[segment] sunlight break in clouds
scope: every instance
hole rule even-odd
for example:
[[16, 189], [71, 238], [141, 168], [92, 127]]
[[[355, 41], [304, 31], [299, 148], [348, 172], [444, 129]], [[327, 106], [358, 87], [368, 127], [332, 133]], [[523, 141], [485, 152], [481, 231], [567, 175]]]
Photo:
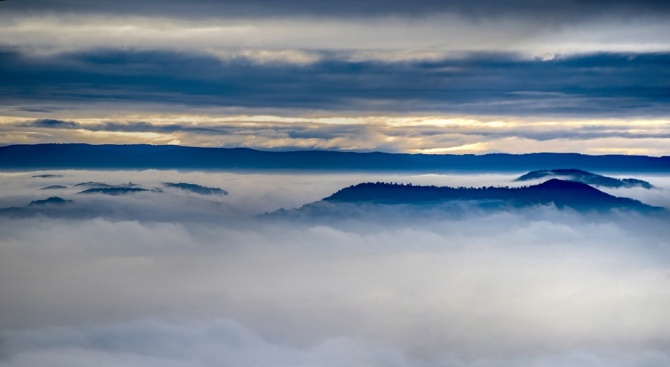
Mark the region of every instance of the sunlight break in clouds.
[[223, 117], [176, 115], [153, 116], [138, 123], [135, 116], [126, 116], [114, 121], [104, 118], [79, 118], [60, 120], [26, 120], [19, 117], [5, 118], [0, 125], [0, 144], [81, 142], [98, 144], [107, 143], [143, 143], [217, 147], [242, 147], [277, 150], [312, 149], [363, 151], [384, 151], [433, 154], [444, 153], [485, 153], [496, 152], [523, 153], [531, 151], [575, 152], [590, 154], [613, 154], [670, 155], [670, 122], [662, 119], [629, 120], [613, 119], [555, 119], [551, 120], [502, 117], [487, 119], [475, 116], [459, 117], [426, 116], [418, 117], [380, 116], [356, 117], [320, 117], [252, 116], [243, 115]]

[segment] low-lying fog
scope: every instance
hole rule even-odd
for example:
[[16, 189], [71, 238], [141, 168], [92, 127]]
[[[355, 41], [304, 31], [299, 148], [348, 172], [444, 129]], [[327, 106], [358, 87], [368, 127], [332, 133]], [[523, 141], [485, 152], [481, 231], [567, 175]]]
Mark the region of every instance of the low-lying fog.
[[[475, 213], [458, 218], [426, 215], [417, 220], [413, 211], [401, 206], [340, 223], [268, 220], [254, 216], [282, 208], [296, 208], [327, 196], [345, 186], [366, 181], [379, 181], [458, 186], [517, 186], [530, 184], [511, 182], [520, 174], [436, 175], [358, 173], [286, 174], [156, 171], [67, 171], [0, 173], [0, 208], [27, 206], [31, 201], [56, 196], [75, 201], [63, 207], [64, 216], [0, 217], [0, 366], [162, 366], [573, 366], [670, 366], [670, 226], [665, 219], [626, 213], [595, 216], [543, 207], [517, 212]], [[652, 205], [670, 207], [670, 176], [617, 175], [645, 179], [658, 188], [602, 190], [615, 195], [631, 197]], [[76, 194], [84, 189], [72, 185], [90, 181], [117, 185], [133, 183], [149, 191], [117, 196]], [[205, 195], [162, 185], [165, 181], [225, 189], [229, 195]], [[67, 188], [40, 190], [49, 185], [63, 185]], [[48, 173], [59, 177], [32, 177]]]

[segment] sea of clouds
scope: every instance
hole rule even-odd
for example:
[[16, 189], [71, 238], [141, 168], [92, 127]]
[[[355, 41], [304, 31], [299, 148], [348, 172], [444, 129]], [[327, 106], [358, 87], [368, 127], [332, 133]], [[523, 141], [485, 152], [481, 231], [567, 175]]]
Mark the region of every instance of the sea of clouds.
[[[460, 186], [521, 185], [511, 182], [518, 174], [493, 174], [285, 173], [150, 171], [65, 171], [0, 173], [2, 188], [0, 207], [18, 207], [54, 195], [73, 200], [55, 214], [0, 218], [0, 366], [203, 366], [666, 366], [670, 364], [670, 229], [665, 218], [629, 213], [589, 215], [543, 207], [515, 212], [467, 213], [457, 217], [418, 213], [401, 206], [372, 211], [351, 221], [280, 219], [257, 215], [283, 208], [292, 209], [328, 196], [342, 187], [365, 181], [379, 181]], [[670, 176], [632, 176], [650, 181], [656, 188], [607, 190], [615, 195], [632, 197], [653, 205], [670, 207]], [[83, 195], [71, 185], [88, 181], [122, 184], [132, 183], [164, 192], [143, 192], [119, 196]], [[185, 182], [225, 189], [229, 195], [204, 195], [162, 186], [162, 182]], [[54, 184], [66, 185], [66, 190], [39, 190]], [[46, 178], [32, 177], [44, 173], [61, 176]]]

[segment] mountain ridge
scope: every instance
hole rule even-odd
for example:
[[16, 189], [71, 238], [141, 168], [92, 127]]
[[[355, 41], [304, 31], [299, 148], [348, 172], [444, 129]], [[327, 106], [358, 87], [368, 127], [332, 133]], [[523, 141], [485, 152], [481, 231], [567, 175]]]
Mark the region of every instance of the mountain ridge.
[[577, 169], [568, 168], [570, 169], [560, 169], [538, 170], [529, 172], [517, 178], [513, 181], [521, 182], [547, 178], [558, 178], [571, 181], [584, 183], [585, 184], [613, 188], [626, 188], [641, 187], [647, 189], [654, 188], [649, 182], [632, 178], [627, 178], [619, 179], [601, 175]]
[[339, 203], [409, 204], [414, 205], [429, 205], [450, 202], [497, 202], [504, 206], [520, 208], [536, 205], [546, 205], [553, 204], [559, 209], [570, 208], [580, 211], [607, 211], [615, 209], [620, 209], [647, 212], [663, 210], [663, 208], [650, 206], [634, 199], [613, 196], [583, 183], [551, 179], [543, 183], [536, 185], [512, 188], [507, 187], [453, 188], [455, 187], [421, 186], [375, 182], [363, 183], [346, 187], [323, 199], [324, 202]]
[[11, 145], [0, 147], [0, 170], [49, 169], [65, 169], [69, 168], [88, 169], [215, 169], [242, 170], [360, 170], [397, 171], [524, 171], [545, 169], [549, 167], [573, 167], [577, 169], [616, 172], [670, 172], [670, 156], [657, 157], [628, 155], [587, 155], [579, 153], [531, 153], [523, 154], [491, 153], [480, 155], [423, 154], [313, 150], [283, 151], [266, 151], [247, 148], [221, 148], [139, 144], [119, 145], [70, 144]]

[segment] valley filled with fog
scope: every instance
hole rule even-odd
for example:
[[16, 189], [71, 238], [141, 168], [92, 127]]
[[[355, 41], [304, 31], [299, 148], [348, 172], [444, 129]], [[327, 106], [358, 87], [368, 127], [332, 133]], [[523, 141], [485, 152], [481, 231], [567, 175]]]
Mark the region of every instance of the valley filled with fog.
[[[661, 366], [670, 365], [670, 228], [667, 215], [650, 215], [627, 211], [584, 213], [545, 205], [515, 210], [490, 211], [464, 208], [455, 216], [444, 210], [407, 205], [351, 205], [324, 218], [299, 216], [300, 208], [329, 196], [343, 188], [363, 181], [462, 187], [504, 186], [519, 187], [538, 182], [514, 182], [523, 173], [439, 174], [353, 172], [284, 173], [200, 171], [62, 171], [0, 172], [0, 367], [49, 366], [336, 366]], [[632, 198], [653, 206], [670, 208], [670, 176], [629, 173], [609, 176], [647, 180], [654, 188], [597, 188], [612, 195]], [[62, 202], [44, 201], [57, 196]]]

